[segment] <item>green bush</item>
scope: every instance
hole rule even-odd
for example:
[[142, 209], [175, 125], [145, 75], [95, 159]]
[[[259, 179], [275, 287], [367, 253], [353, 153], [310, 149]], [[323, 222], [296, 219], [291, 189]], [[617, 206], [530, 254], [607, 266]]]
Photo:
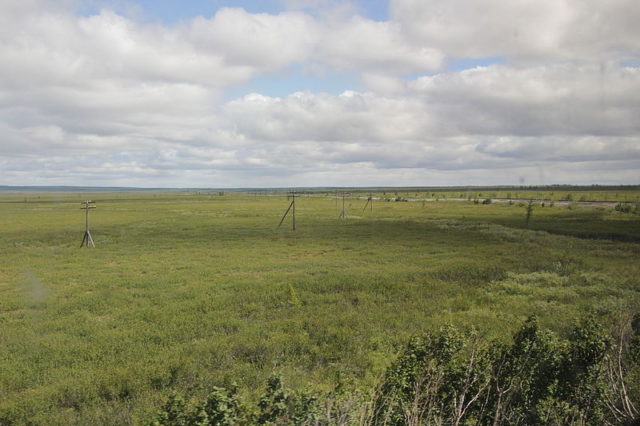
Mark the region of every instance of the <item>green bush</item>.
[[529, 224], [532, 216], [533, 208], [533, 201], [529, 201], [526, 206], [526, 213], [525, 218], [526, 226], [529, 227]]
[[640, 313], [636, 315], [611, 337], [603, 326], [590, 317], [582, 321], [563, 339], [549, 331], [541, 329], [535, 317], [530, 317], [513, 336], [511, 343], [506, 343], [484, 339], [475, 330], [465, 331], [449, 326], [433, 332], [411, 338], [395, 361], [388, 367], [381, 382], [367, 398], [368, 392], [337, 390], [326, 394], [294, 391], [285, 387], [279, 375], [269, 378], [266, 388], [255, 404], [240, 400], [235, 385], [230, 391], [216, 386], [206, 399], [199, 403], [189, 404], [179, 395], [171, 395], [150, 425], [182, 426], [251, 424], [264, 425], [307, 425], [330, 424], [390, 425], [397, 426], [427, 424], [531, 425], [538, 424], [588, 425], [637, 424], [640, 420], [640, 385], [636, 382], [640, 374]]
[[468, 422], [476, 424], [607, 424], [606, 385], [603, 373], [610, 347], [610, 341], [603, 328], [591, 319], [586, 320], [574, 329], [567, 341], [560, 340], [552, 332], [540, 330], [536, 318], [532, 316], [514, 336], [512, 345], [481, 342], [475, 333], [462, 333], [453, 329], [445, 329], [425, 337], [412, 339], [396, 362], [388, 370], [374, 404], [374, 424], [406, 425], [411, 424], [458, 424]]
[[630, 213], [639, 214], [640, 214], [640, 205], [636, 204], [637, 205], [634, 205], [630, 203], [618, 203], [614, 208], [614, 210], [619, 212], [632, 214]]

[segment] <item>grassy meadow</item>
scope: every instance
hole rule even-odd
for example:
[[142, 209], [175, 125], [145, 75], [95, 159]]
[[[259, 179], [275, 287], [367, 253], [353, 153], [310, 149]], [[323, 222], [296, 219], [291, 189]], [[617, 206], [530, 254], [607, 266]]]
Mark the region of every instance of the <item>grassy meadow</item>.
[[[278, 230], [277, 225], [288, 203], [285, 195], [224, 192], [141, 192], [111, 193], [0, 193], [0, 424], [138, 424], [146, 422], [174, 390], [199, 399], [215, 386], [237, 383], [242, 394], [255, 399], [272, 373], [280, 373], [291, 387], [329, 390], [338, 384], [353, 388], [373, 385], [409, 337], [446, 324], [475, 328], [494, 339], [509, 336], [530, 315], [535, 314], [544, 326], [564, 334], [580, 318], [590, 313], [606, 323], [623, 310], [640, 309], [640, 215], [603, 207], [535, 205], [527, 226], [524, 203], [476, 203], [465, 201], [398, 202], [374, 200], [373, 210], [363, 210], [365, 199], [347, 199], [348, 217], [338, 218], [343, 201], [321, 196], [297, 198], [297, 230], [292, 232], [289, 218]], [[638, 202], [639, 190], [573, 191], [572, 199]], [[97, 202], [89, 220], [96, 249], [79, 248], [84, 229], [84, 215], [79, 202], [88, 198]], [[462, 191], [451, 191], [447, 198], [457, 197]]]
[[[640, 186], [632, 185], [613, 187], [585, 186], [570, 186], [559, 185], [555, 186], [535, 187], [467, 187], [399, 188], [360, 188], [347, 191], [356, 196], [366, 196], [370, 193], [377, 197], [388, 198], [423, 198], [439, 200], [452, 199], [482, 200], [486, 199], [521, 200], [543, 200], [549, 202], [571, 202], [640, 203]], [[313, 191], [321, 194], [328, 195], [335, 194], [335, 191], [329, 191], [321, 189]]]

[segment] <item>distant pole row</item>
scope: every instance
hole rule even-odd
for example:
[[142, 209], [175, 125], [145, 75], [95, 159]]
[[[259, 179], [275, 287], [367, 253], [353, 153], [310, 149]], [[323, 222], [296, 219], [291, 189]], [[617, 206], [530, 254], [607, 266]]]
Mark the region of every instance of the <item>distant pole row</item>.
[[[96, 248], [90, 232], [89, 223], [89, 210], [96, 208], [95, 201], [87, 200], [80, 203], [84, 206], [80, 208], [85, 211], [85, 230], [80, 247], [86, 246]], [[289, 213], [291, 213], [292, 219], [292, 230], [296, 231], [296, 199], [298, 196], [295, 191], [291, 191], [288, 196], [292, 200], [284, 213], [278, 225], [279, 229]], [[347, 193], [342, 192], [342, 210], [339, 216], [340, 219], [345, 219], [347, 216], [347, 211], [345, 205], [345, 200]], [[369, 205], [371, 212], [373, 209], [373, 199], [372, 194], [370, 194], [363, 209], [363, 213]], [[336, 206], [337, 208], [338, 197], [338, 193], [336, 190]]]
[[[295, 191], [291, 191], [287, 197], [292, 199], [284, 213], [277, 227], [280, 228], [290, 211], [292, 215], [292, 230], [295, 231], [296, 229], [296, 199], [299, 195], [296, 194]], [[352, 194], [345, 192], [341, 192], [342, 204], [342, 208], [340, 212], [338, 217], [341, 219], [346, 219], [348, 215], [347, 208], [345, 202], [346, 198]], [[369, 206], [370, 211], [373, 212], [373, 197], [371, 192], [367, 199], [367, 201], [363, 209], [363, 214], [366, 210]], [[337, 190], [336, 189], [335, 194], [336, 211], [338, 207], [338, 199], [340, 198]]]

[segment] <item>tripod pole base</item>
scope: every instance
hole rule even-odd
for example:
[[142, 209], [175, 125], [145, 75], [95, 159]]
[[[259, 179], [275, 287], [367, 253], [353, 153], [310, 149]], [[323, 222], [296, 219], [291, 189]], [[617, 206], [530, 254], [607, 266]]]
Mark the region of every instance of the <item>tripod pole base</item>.
[[82, 247], [86, 245], [86, 247], [91, 247], [95, 248], [95, 245], [93, 240], [89, 231], [85, 231], [80, 247]]

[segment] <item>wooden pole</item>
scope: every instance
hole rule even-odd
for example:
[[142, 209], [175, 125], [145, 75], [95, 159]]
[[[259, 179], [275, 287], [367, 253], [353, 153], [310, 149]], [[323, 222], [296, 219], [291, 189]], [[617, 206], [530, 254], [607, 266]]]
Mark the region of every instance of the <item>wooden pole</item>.
[[282, 224], [283, 222], [293, 205], [293, 202], [289, 204], [289, 206], [285, 212], [278, 226], [278, 229]]
[[364, 213], [368, 205], [370, 208], [371, 213], [372, 211], [372, 205], [373, 203], [372, 198], [372, 194], [370, 194], [364, 207], [363, 208], [363, 213]]
[[89, 210], [97, 207], [91, 204], [95, 201], [87, 200], [81, 203], [85, 206], [80, 208], [85, 210], [85, 232], [80, 247], [86, 246], [87, 247], [92, 246], [90, 247], [96, 248], [89, 229]]
[[296, 197], [295, 192], [292, 192], [292, 201], [289, 205], [287, 209], [281, 219], [281, 220], [278, 225], [278, 229], [281, 226], [285, 219], [288, 213], [292, 210], [292, 230], [294, 231], [296, 230], [295, 213], [295, 199]]
[[293, 206], [292, 215], [292, 230], [295, 231], [296, 229], [296, 203], [295, 205], [296, 199], [296, 195], [294, 190], [292, 193], [293, 200], [292, 201]]

